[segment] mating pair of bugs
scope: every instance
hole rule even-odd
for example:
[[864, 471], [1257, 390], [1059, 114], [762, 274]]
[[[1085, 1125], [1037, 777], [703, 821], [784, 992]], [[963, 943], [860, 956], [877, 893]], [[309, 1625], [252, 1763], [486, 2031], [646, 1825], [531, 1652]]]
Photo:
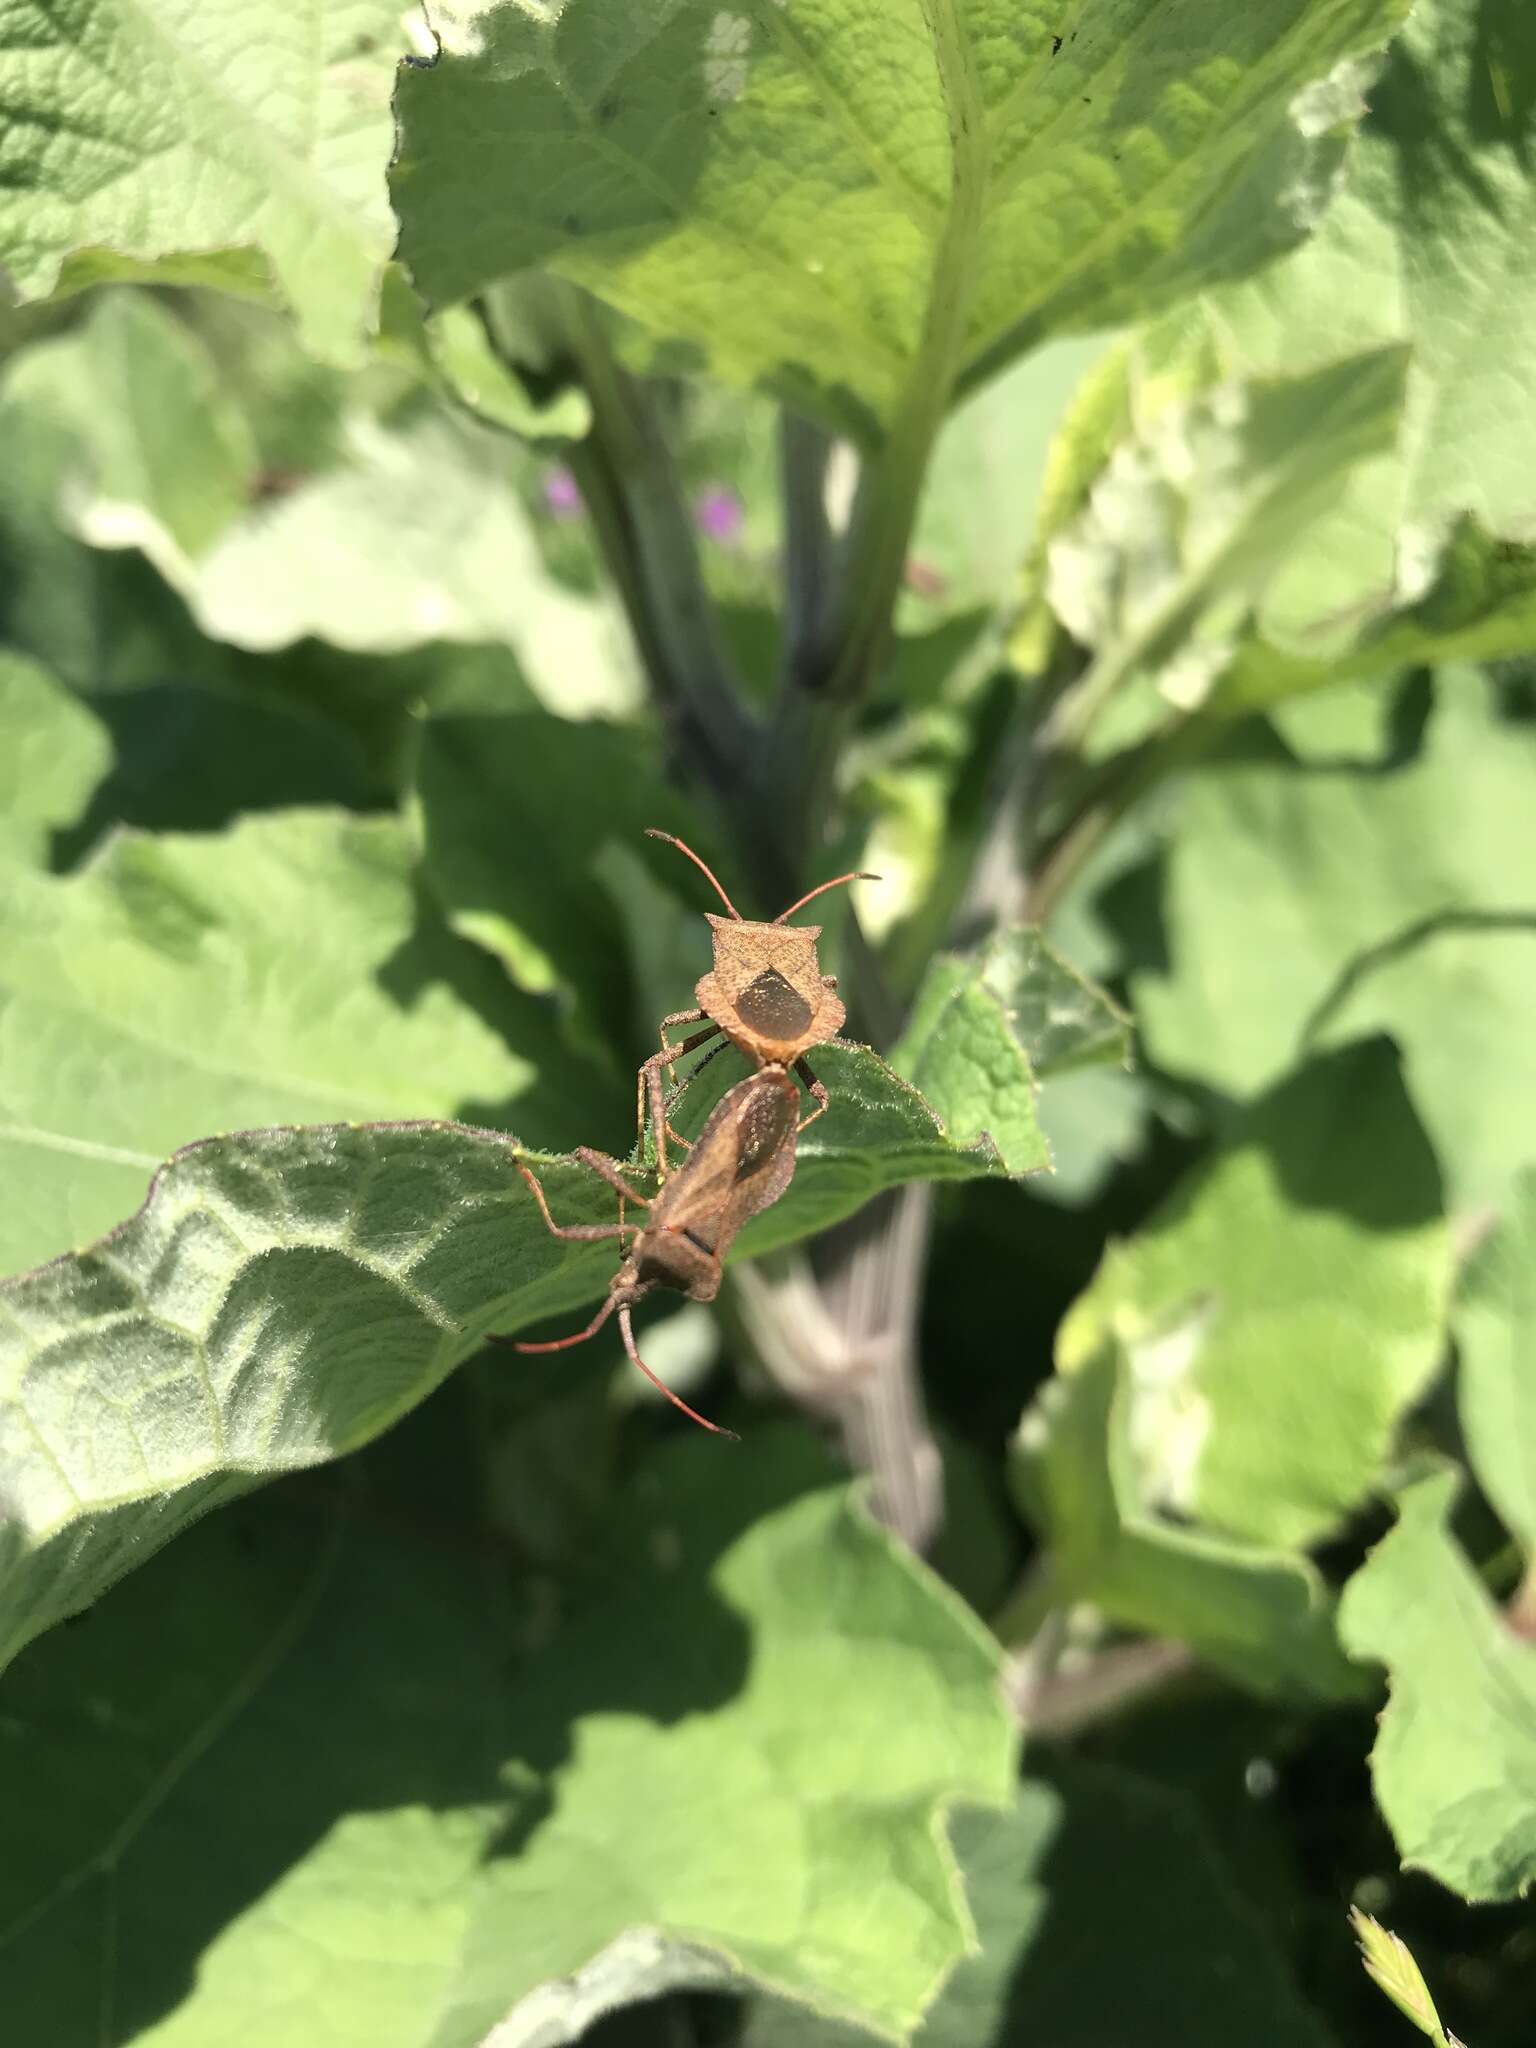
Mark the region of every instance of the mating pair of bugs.
[[[676, 846], [706, 874], [730, 916], [710, 914], [714, 965], [696, 984], [697, 1008], [668, 1015], [660, 1025], [661, 1049], [642, 1064], [637, 1075], [637, 1125], [642, 1142], [649, 1122], [661, 1186], [652, 1199], [637, 1193], [613, 1158], [583, 1146], [574, 1155], [618, 1193], [618, 1221], [611, 1225], [562, 1226], [553, 1221], [540, 1183], [525, 1165], [517, 1163], [553, 1236], [569, 1241], [618, 1240], [623, 1256], [603, 1304], [586, 1328], [563, 1339], [536, 1344], [493, 1337], [526, 1354], [558, 1351], [590, 1339], [616, 1311], [625, 1350], [635, 1366], [693, 1421], [717, 1434], [733, 1436], [689, 1407], [641, 1360], [631, 1325], [632, 1306], [657, 1287], [672, 1287], [703, 1303], [716, 1298], [727, 1248], [745, 1223], [781, 1197], [794, 1173], [798, 1135], [828, 1107], [827, 1091], [805, 1061], [806, 1052], [834, 1038], [846, 1016], [832, 977], [821, 974], [816, 948], [821, 927], [788, 927], [786, 920], [814, 898], [851, 880], [879, 878], [853, 871], [811, 889], [769, 924], [744, 920], [702, 858], [673, 835], [653, 829], [647, 834]], [[685, 1088], [726, 1044], [737, 1046], [756, 1070], [725, 1093], [691, 1145], [673, 1129], [669, 1115]], [[663, 1081], [679, 1060], [716, 1038], [720, 1041], [668, 1097]], [[694, 1024], [705, 1026], [674, 1045], [667, 1036], [671, 1028]], [[626, 1201], [650, 1213], [643, 1226], [625, 1220]], [[688, 1154], [674, 1172], [666, 1152], [669, 1138]], [[816, 1106], [801, 1118], [797, 1074]]]

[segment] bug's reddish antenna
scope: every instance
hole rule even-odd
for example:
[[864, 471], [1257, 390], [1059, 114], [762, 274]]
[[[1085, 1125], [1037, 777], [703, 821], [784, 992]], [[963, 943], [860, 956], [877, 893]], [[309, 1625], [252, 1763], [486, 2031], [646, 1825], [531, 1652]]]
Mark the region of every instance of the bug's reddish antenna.
[[708, 878], [733, 918], [738, 921], [743, 921], [739, 912], [729, 898], [711, 869], [685, 842], [671, 834], [657, 828], [645, 828], [645, 835], [669, 843], [685, 854]]
[[639, 1355], [632, 1329], [629, 1305], [625, 1304], [619, 1311], [619, 1325], [626, 1352], [631, 1361], [650, 1382], [675, 1406], [697, 1424], [706, 1430], [734, 1441], [741, 1441], [736, 1433], [713, 1423], [695, 1411], [664, 1383], [654, 1371], [648, 1367]]
[[880, 875], [866, 871], [852, 871], [819, 885], [804, 895], [771, 922], [775, 924], [782, 924], [797, 911], [815, 898], [832, 889], [859, 879], [870, 880], [883, 880]]
[[615, 1296], [610, 1293], [594, 1318], [584, 1329], [563, 1339], [541, 1342], [527, 1342], [491, 1335], [489, 1341], [506, 1344], [521, 1353], [538, 1354], [556, 1352], [573, 1347], [593, 1337], [606, 1321], [615, 1306]]

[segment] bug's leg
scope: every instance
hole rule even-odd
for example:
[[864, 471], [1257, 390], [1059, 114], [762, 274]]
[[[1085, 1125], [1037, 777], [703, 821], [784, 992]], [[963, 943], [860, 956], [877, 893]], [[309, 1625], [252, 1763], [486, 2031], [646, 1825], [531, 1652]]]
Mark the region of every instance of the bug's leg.
[[838, 978], [834, 975], [821, 975], [822, 987], [835, 992], [838, 985]]
[[[553, 1220], [541, 1184], [528, 1168], [519, 1160], [517, 1169], [532, 1190], [547, 1228], [555, 1237], [569, 1241], [589, 1242], [622, 1237], [627, 1234], [639, 1234], [639, 1226], [622, 1222], [616, 1225], [560, 1226]], [[633, 1198], [643, 1202], [643, 1198]]]
[[829, 1096], [825, 1085], [817, 1079], [805, 1058], [800, 1058], [795, 1063], [795, 1071], [818, 1106], [810, 1113], [797, 1124], [797, 1135], [818, 1119], [829, 1108]]
[[741, 1441], [736, 1433], [711, 1422], [694, 1410], [664, 1383], [639, 1355], [631, 1324], [630, 1305], [626, 1302], [619, 1312], [619, 1325], [626, 1351], [631, 1361], [650, 1382], [676, 1407], [702, 1428], [734, 1441]]
[[[650, 1206], [649, 1198], [642, 1195], [627, 1182], [617, 1164], [605, 1154], [588, 1147], [577, 1147], [574, 1156], [590, 1170], [596, 1174], [618, 1193], [622, 1201], [628, 1199], [644, 1209]], [[638, 1230], [638, 1226], [626, 1224], [622, 1226], [625, 1230]]]
[[[647, 1119], [647, 1106], [657, 1154], [658, 1169], [664, 1179], [669, 1170], [664, 1143], [669, 1130], [664, 1099], [662, 1075], [676, 1064], [677, 1060], [718, 1034], [720, 1028], [711, 1022], [706, 1028], [675, 1046], [664, 1042], [660, 1050], [643, 1063], [638, 1074], [639, 1101], [637, 1106], [640, 1136], [643, 1142]], [[695, 1022], [702, 1013], [695, 1011], [681, 1014]], [[667, 1025], [676, 1019], [663, 1019], [663, 1034]]]
[[524, 1354], [539, 1354], [556, 1352], [573, 1347], [592, 1338], [603, 1325], [613, 1311], [617, 1300], [616, 1294], [610, 1292], [599, 1311], [584, 1329], [565, 1338], [541, 1342], [527, 1342], [497, 1333], [486, 1333], [485, 1342], [514, 1349]]
[[[722, 1035], [692, 1070], [677, 1083], [665, 1100], [664, 1109], [668, 1119], [672, 1109], [686, 1091], [713, 1060], [730, 1048], [731, 1041]], [[666, 1133], [686, 1150], [692, 1150], [692, 1141], [683, 1137], [668, 1120], [665, 1125]], [[679, 1047], [678, 1051], [680, 1056], [687, 1048]]]

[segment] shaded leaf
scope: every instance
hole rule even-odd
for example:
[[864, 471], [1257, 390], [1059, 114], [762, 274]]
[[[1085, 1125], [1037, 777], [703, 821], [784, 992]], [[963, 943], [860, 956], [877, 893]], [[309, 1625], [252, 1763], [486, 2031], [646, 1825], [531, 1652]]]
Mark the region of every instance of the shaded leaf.
[[[1039, 1765], [1009, 1813], [958, 1812], [950, 1823], [982, 1949], [960, 1963], [913, 2037], [914, 2048], [995, 2048], [1036, 2038], [1058, 2048], [1093, 2048], [1141, 2040], [1199, 2048], [1230, 2048], [1235, 2041], [1263, 2041], [1267, 2048], [1324, 2048], [1327, 2040], [1256, 1921], [1245, 1910], [1188, 1797], [1122, 1771], [1063, 1759]], [[749, 2008], [741, 2048], [857, 2048], [872, 2037], [855, 2027], [820, 2021], [783, 2001], [758, 1999]], [[1103, 1966], [1105, 1931], [1117, 1931], [1111, 1969]]]
[[1054, 1581], [1064, 1602], [1088, 1601], [1118, 1624], [1184, 1642], [1203, 1660], [1259, 1693], [1302, 1698], [1345, 1699], [1362, 1689], [1334, 1640], [1331, 1604], [1318, 1571], [1301, 1555], [1240, 1541], [1196, 1523], [1166, 1519], [1146, 1504], [1141, 1473], [1149, 1417], [1158, 1391], [1142, 1357], [1108, 1347], [1075, 1370], [1049, 1381], [1022, 1422], [1010, 1456], [1015, 1492], [1049, 1550]]
[[150, 1170], [174, 1148], [212, 1131], [303, 1119], [512, 1115], [533, 1142], [624, 1132], [626, 1090], [568, 1052], [545, 1009], [511, 988], [488, 960], [454, 938], [416, 895], [409, 839], [395, 822], [319, 811], [248, 819], [220, 836], [118, 837], [87, 870], [69, 878], [13, 871], [0, 891], [0, 1012], [8, 1051], [0, 1081], [0, 1150], [10, 1197], [0, 1213], [0, 1270], [15, 1270], [89, 1240], [139, 1205]]
[[1172, 822], [1163, 915], [1168, 937], [1166, 961], [1132, 975], [1132, 1004], [1152, 1062], [1241, 1099], [1272, 1083], [1309, 1044], [1341, 1042], [1368, 1030], [1389, 1030], [1402, 1045], [1412, 1094], [1442, 1161], [1457, 1206], [1502, 1201], [1509, 1177], [1529, 1160], [1528, 1120], [1512, 1107], [1536, 1099], [1529, 1018], [1536, 1003], [1536, 894], [1529, 857], [1530, 794], [1536, 772], [1536, 742], [1527, 728], [1495, 717], [1482, 679], [1464, 673], [1445, 676], [1420, 756], [1380, 772], [1303, 766], [1262, 738], [1188, 777]]
[[1256, 1542], [1298, 1547], [1328, 1533], [1365, 1497], [1380, 1472], [1400, 1418], [1424, 1390], [1441, 1361], [1452, 1258], [1437, 1169], [1388, 1044], [1367, 1040], [1318, 1057], [1236, 1119], [1212, 1162], [1187, 1178], [1135, 1238], [1111, 1246], [1091, 1286], [1069, 1311], [1058, 1337], [1058, 1367], [1069, 1374], [1086, 1368], [1109, 1340], [1118, 1340], [1132, 1360], [1136, 1399], [1132, 1440], [1142, 1503]]
[[42, 668], [17, 656], [0, 653], [0, 731], [6, 738], [0, 753], [0, 863], [13, 858], [47, 864], [50, 831], [70, 823], [79, 814], [111, 759], [110, 741], [92, 712]]
[[1459, 1354], [1458, 1408], [1469, 1457], [1479, 1484], [1528, 1555], [1536, 1553], [1536, 1170], [1528, 1170], [1514, 1185], [1506, 1219], [1494, 1236], [1479, 1248], [1459, 1287], [1454, 1322]]
[[679, 977], [666, 999], [639, 1011], [629, 998], [629, 905], [603, 882], [605, 849], [622, 845], [664, 880], [684, 887], [677, 856], [647, 844], [642, 834], [649, 825], [673, 830], [695, 843], [694, 822], [665, 780], [659, 748], [647, 728], [591, 720], [576, 722], [532, 706], [491, 716], [445, 711], [422, 725], [416, 775], [426, 875], [455, 928], [496, 954], [516, 982], [533, 992], [557, 991], [576, 1004], [585, 1035], [630, 1049], [643, 1034], [643, 1055], [653, 1050], [656, 1019], [692, 1001], [692, 984], [707, 960], [707, 929], [699, 917], [693, 974]]
[[405, 42], [396, 0], [270, 0], [256, 29], [240, 4], [180, 5], [147, 13], [123, 0], [90, 0], [62, 12], [40, 0], [14, 0], [0, 64], [9, 119], [0, 202], [0, 257], [24, 298], [114, 277], [199, 283], [275, 296], [294, 311], [310, 348], [337, 358], [358, 358], [392, 236], [383, 172], [390, 152], [389, 81]]
[[[463, 1557], [372, 1515], [331, 1526], [291, 1492], [281, 1516], [245, 1508], [209, 1521], [89, 1618], [29, 1653], [9, 1679], [0, 1764], [10, 1846], [0, 1878], [0, 1995], [18, 2025], [63, 2047], [147, 2028], [177, 2048], [238, 2031], [273, 2046], [365, 2037], [378, 2048], [472, 2048], [498, 2020], [528, 2016], [633, 1929], [718, 1969], [728, 1964], [895, 2031], [909, 2025], [970, 1940], [969, 1920], [938, 1817], [949, 1802], [1006, 1800], [1017, 1746], [998, 1688], [995, 1650], [953, 1596], [830, 1488], [827, 1461], [802, 1440], [779, 1432], [722, 1488], [714, 1455], [663, 1459], [613, 1519], [613, 1562], [596, 1607], [507, 1674], [506, 1597]], [[97, 1930], [108, 1915], [121, 1935], [110, 1976]], [[887, 1712], [893, 1689], [906, 1703], [899, 1735]], [[731, 1828], [718, 1824], [721, 1787], [731, 1788]]]
[[886, 419], [923, 354], [930, 292], [944, 300], [947, 354], [966, 385], [1053, 334], [1120, 323], [1272, 257], [1312, 226], [1358, 107], [1348, 60], [1382, 43], [1402, 18], [1396, 0], [1284, 0], [1262, 19], [1203, 0], [1098, 0], [1067, 23], [986, 0], [872, 6], [869, 0], [819, 0], [739, 11], [687, 0], [639, 14], [610, 0], [575, 0], [550, 17], [505, 4], [447, 17], [437, 64], [403, 74], [397, 96], [402, 141], [392, 180], [405, 260], [431, 302], [451, 301], [524, 266], [555, 269], [653, 329], [701, 345], [728, 378], [768, 380], [854, 426]]
[[[530, 1802], [523, 1854], [490, 1866], [445, 2040], [473, 2042], [503, 2010], [513, 1973], [530, 1991], [585, 1961], [598, 1929], [650, 1924], [724, 1957], [737, 1971], [900, 2036], [911, 2029], [943, 1976], [968, 1946], [969, 1924], [953, 1854], [935, 1824], [937, 1807], [963, 1798], [1001, 1804], [1010, 1794], [1018, 1741], [1002, 1700], [995, 1646], [962, 1605], [833, 1492], [776, 1508], [787, 1477], [802, 1487], [817, 1465], [772, 1438], [729, 1488], [692, 1449], [669, 1462], [668, 1480], [620, 1532], [630, 1580], [568, 1632], [523, 1708], [536, 1759], [547, 1738], [580, 1715], [581, 1738], [555, 1772], [553, 1809]], [[730, 1828], [720, 1827], [720, 1793], [730, 1788]], [[668, 1815], [663, 1854], [653, 1831], [657, 1812]], [[580, 1922], [568, 1903], [578, 1879], [584, 1896]], [[899, 1727], [888, 1713], [893, 1695], [905, 1703]]]
[[1419, 1867], [1472, 1902], [1518, 1898], [1536, 1881], [1536, 1651], [1502, 1620], [1449, 1527], [1458, 1478], [1447, 1469], [1406, 1486], [1397, 1500], [1399, 1521], [1345, 1588], [1340, 1611], [1340, 1636], [1352, 1655], [1386, 1664], [1390, 1689], [1371, 1760], [1374, 1790], [1406, 1866]]

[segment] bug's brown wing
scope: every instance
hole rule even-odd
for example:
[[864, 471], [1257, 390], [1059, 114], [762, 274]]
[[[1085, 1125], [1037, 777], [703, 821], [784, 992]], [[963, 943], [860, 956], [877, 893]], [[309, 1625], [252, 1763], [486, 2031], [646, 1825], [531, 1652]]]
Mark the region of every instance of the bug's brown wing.
[[798, 1118], [798, 1097], [793, 1081], [783, 1071], [750, 1076], [729, 1090], [708, 1119], [684, 1165], [673, 1173], [653, 1205], [650, 1228], [684, 1233], [692, 1242], [721, 1256], [744, 1222], [780, 1196], [793, 1173], [795, 1128]]
[[743, 1104], [740, 1117], [741, 1141], [735, 1187], [732, 1194], [731, 1236], [749, 1219], [775, 1203], [788, 1186], [795, 1169], [799, 1097], [794, 1082], [785, 1072], [752, 1076], [762, 1086]]

